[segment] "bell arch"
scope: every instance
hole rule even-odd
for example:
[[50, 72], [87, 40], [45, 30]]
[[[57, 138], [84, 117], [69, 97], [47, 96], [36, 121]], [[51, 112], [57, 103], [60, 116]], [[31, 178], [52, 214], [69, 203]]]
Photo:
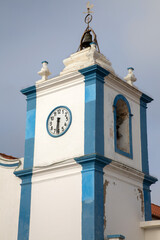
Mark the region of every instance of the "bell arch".
[[131, 109], [128, 100], [122, 95], [120, 94], [115, 97], [113, 105], [114, 109], [114, 137], [115, 151], [123, 155], [132, 159], [133, 158], [132, 143], [132, 118]]

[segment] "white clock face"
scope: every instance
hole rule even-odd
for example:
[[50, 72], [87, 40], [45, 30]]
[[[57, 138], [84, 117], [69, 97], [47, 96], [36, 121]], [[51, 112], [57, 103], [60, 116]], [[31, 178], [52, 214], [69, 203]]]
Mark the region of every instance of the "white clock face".
[[67, 131], [70, 126], [72, 119], [71, 112], [68, 108], [63, 106], [58, 106], [60, 107], [56, 107], [49, 115], [47, 121], [47, 129], [49, 134], [54, 137], [58, 137], [62, 135]]

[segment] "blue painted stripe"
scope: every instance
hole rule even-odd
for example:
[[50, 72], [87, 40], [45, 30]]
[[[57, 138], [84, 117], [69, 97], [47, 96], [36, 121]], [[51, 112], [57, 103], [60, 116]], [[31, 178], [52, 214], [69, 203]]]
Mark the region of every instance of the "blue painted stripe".
[[149, 168], [148, 157], [148, 153], [147, 136], [147, 116], [146, 112], [147, 106], [147, 101], [145, 99], [143, 93], [140, 99], [140, 121], [141, 137], [141, 151], [142, 167], [142, 172], [146, 174], [149, 174]]
[[158, 182], [158, 179], [149, 175], [145, 175], [144, 177], [143, 186], [144, 204], [144, 207], [145, 221], [150, 221], [152, 220], [151, 205], [151, 197], [150, 192], [151, 194], [150, 187], [150, 186], [156, 182], [157, 180]]
[[85, 134], [84, 143], [84, 153], [87, 154], [97, 153], [103, 155], [104, 155], [104, 77], [108, 75], [109, 73], [108, 71], [104, 69], [97, 65], [95, 65], [79, 70], [79, 72], [85, 76], [85, 129], [84, 136]]
[[30, 219], [30, 215], [31, 201], [31, 181], [32, 175], [28, 176], [27, 177], [27, 182], [26, 184], [26, 179], [22, 178], [21, 191], [20, 208], [19, 220], [18, 233], [18, 240], [28, 240], [29, 238]]
[[[149, 174], [149, 170], [148, 155], [147, 136], [147, 115], [146, 117], [147, 102], [143, 96], [143, 93], [140, 99], [140, 120], [141, 138], [141, 154], [142, 168], [142, 172], [146, 174]], [[151, 201], [150, 190], [150, 186], [147, 184], [145, 184], [145, 179], [143, 182], [143, 187], [144, 205], [144, 209], [145, 221], [149, 221], [152, 219], [151, 212]]]
[[96, 85], [94, 84], [86, 86], [88, 85], [86, 83], [85, 90], [85, 101], [86, 103], [89, 102], [97, 100], [96, 99]]
[[84, 147], [84, 156], [75, 160], [83, 166], [82, 174], [82, 240], [98, 240], [104, 238], [104, 214], [103, 210], [104, 206], [103, 199], [103, 167], [111, 162], [102, 156], [104, 156], [104, 77], [108, 75], [109, 72], [97, 65], [95, 65], [79, 70], [85, 77], [85, 114]]
[[22, 171], [15, 172], [15, 175], [21, 178], [22, 179], [21, 190], [20, 208], [19, 217], [18, 236], [18, 240], [29, 240], [30, 215], [31, 201], [31, 193], [32, 187], [31, 183], [32, 177], [32, 170], [28, 171], [29, 168], [31, 170], [33, 166], [34, 156], [35, 127], [36, 115], [36, 90], [35, 86], [32, 86], [21, 91], [23, 94], [27, 96], [27, 112], [25, 141], [25, 145], [24, 164], [24, 170]]
[[35, 142], [34, 136], [33, 138], [27, 139], [25, 141], [25, 152], [24, 165], [24, 169], [28, 168], [32, 168], [33, 167], [34, 151], [34, 140]]
[[104, 218], [103, 185], [103, 167], [111, 163], [111, 160], [102, 156], [95, 154], [90, 154], [92, 155], [87, 155], [77, 158], [75, 158], [76, 162], [82, 165], [82, 220], [82, 240], [95, 240], [104, 239]]
[[144, 181], [143, 184], [143, 189], [144, 205], [144, 213], [145, 221], [150, 221], [152, 220], [151, 205], [151, 200], [150, 191], [150, 187], [145, 185]]
[[[100, 154], [103, 155], [104, 155], [104, 83], [100, 81], [97, 81], [96, 86], [96, 113], [95, 111], [96, 117], [96, 147], [95, 152]], [[104, 81], [104, 76], [101, 76], [103, 79]], [[109, 73], [108, 71], [107, 76]]]
[[96, 153], [96, 120], [95, 110], [96, 106], [96, 101], [93, 101], [85, 103], [85, 131], [84, 148], [84, 152], [85, 154]]
[[121, 239], [125, 239], [125, 236], [117, 234], [118, 235], [107, 235], [107, 238], [110, 239], [117, 238]]
[[156, 182], [157, 180], [157, 179], [150, 176], [149, 175], [149, 171], [148, 154], [147, 135], [147, 115], [146, 111], [147, 107], [147, 103], [151, 102], [153, 99], [148, 96], [144, 94], [143, 93], [140, 99], [140, 120], [141, 138], [141, 155], [142, 167], [142, 171], [145, 175], [143, 183], [143, 187], [144, 203], [145, 221], [149, 221], [152, 220], [151, 209], [151, 202], [150, 189], [150, 185]]
[[36, 109], [32, 109], [32, 110], [27, 111], [26, 128], [25, 137], [26, 141], [28, 139], [34, 138], [35, 128], [35, 121]]
[[7, 167], [15, 167], [19, 166], [19, 163], [10, 163], [8, 164], [0, 163], [0, 166]]

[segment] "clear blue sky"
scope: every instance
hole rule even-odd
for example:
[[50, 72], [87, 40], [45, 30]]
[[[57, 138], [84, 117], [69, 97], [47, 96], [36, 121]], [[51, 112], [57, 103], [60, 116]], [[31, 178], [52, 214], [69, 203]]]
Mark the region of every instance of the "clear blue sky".
[[[83, 11], [85, 11], [87, 0], [76, 1], [70, 0], [66, 1], [40, 0], [6, 0], [0, 2], [0, 20], [1, 24], [0, 29], [1, 34], [0, 41], [0, 51], [1, 55], [0, 59], [1, 73], [0, 102], [1, 117], [0, 134], [0, 152], [19, 157], [24, 156], [24, 141], [25, 127], [26, 105], [25, 98], [20, 92], [21, 89], [32, 85], [40, 78], [37, 73], [41, 68], [41, 61], [46, 60], [49, 62], [49, 68], [52, 73], [52, 77], [58, 75], [63, 68], [63, 60], [77, 50], [82, 35], [85, 28]], [[131, 66], [135, 68], [135, 74], [137, 78], [136, 86], [141, 90], [153, 97], [154, 101], [148, 106], [148, 138], [150, 169], [150, 173], [160, 179], [160, 158], [158, 154], [159, 150], [160, 136], [159, 120], [160, 118], [160, 82], [159, 78], [160, 74], [160, 32], [159, 28], [160, 18], [160, 0], [93, 0], [94, 8], [94, 17], [92, 22], [92, 26], [98, 36], [98, 40], [101, 52], [112, 62], [113, 67], [118, 75], [122, 77], [126, 76], [127, 72], [127, 67]], [[160, 204], [160, 182], [151, 188], [153, 189], [152, 200], [155, 203]]]

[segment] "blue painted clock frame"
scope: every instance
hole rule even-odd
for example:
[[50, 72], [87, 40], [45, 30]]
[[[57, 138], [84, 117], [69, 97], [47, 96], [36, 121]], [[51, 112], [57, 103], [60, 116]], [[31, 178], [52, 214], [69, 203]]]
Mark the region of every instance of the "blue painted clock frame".
[[[58, 106], [52, 110], [49, 115], [46, 122], [46, 126], [48, 134], [52, 137], [56, 138], [61, 136], [65, 134], [68, 130], [72, 122], [72, 115], [71, 111], [68, 107], [64, 106]], [[67, 127], [64, 132], [56, 136], [51, 134], [48, 129], [48, 121], [52, 113], [57, 109], [59, 108], [63, 108], [67, 109], [70, 115], [70, 121]]]

